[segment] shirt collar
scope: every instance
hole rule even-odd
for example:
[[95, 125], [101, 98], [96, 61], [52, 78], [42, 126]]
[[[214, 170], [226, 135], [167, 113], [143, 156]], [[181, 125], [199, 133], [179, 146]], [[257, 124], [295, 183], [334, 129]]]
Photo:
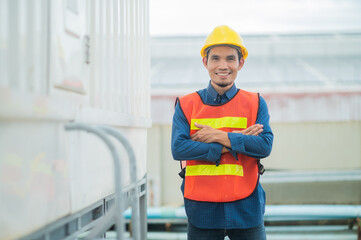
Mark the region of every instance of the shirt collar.
[[[216, 99], [218, 95], [217, 91], [215, 90], [211, 84], [211, 82], [210, 80], [208, 87], [207, 86], [207, 91], [210, 96], [212, 99]], [[225, 93], [226, 97], [229, 99], [230, 99], [237, 93], [237, 89], [235, 83], [234, 83], [232, 87], [226, 92]]]

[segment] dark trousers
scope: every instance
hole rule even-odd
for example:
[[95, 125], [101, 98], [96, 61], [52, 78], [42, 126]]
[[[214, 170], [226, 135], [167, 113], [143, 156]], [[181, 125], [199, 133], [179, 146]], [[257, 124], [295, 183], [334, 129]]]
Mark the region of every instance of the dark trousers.
[[266, 236], [265, 232], [264, 223], [258, 226], [253, 228], [243, 229], [201, 229], [194, 226], [188, 221], [188, 240], [224, 240], [225, 236], [228, 236], [230, 240], [266, 240]]

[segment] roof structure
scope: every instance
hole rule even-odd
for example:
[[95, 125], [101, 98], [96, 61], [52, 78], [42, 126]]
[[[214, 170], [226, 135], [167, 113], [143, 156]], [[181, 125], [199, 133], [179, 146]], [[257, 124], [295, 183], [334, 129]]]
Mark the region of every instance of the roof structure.
[[[307, 34], [285, 35], [260, 35], [244, 36], [245, 42], [249, 52], [249, 56], [246, 60], [244, 67], [239, 71], [236, 83], [239, 88], [269, 88], [290, 87], [294, 88], [317, 87], [340, 87], [361, 86], [361, 32], [359, 33]], [[153, 89], [197, 89], [205, 87], [209, 79], [208, 74], [202, 63], [199, 51], [203, 42], [204, 37], [158, 37], [152, 39], [151, 83]]]
[[[328, 121], [356, 121], [361, 120], [361, 32], [335, 32], [331, 33], [244, 35], [243, 37], [249, 53], [244, 66], [239, 72], [236, 81], [236, 86], [245, 90], [259, 92], [266, 99], [273, 122]], [[189, 36], [187, 37], [153, 37], [151, 45], [152, 54], [151, 67], [152, 117], [154, 123], [167, 124], [171, 123], [175, 98], [206, 87], [209, 80], [208, 72], [203, 65], [199, 51], [206, 36]]]

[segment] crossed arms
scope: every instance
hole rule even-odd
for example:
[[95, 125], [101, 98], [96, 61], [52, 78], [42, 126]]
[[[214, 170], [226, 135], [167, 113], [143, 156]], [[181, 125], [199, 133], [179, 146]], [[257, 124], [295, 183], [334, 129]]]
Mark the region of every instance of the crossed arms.
[[[223, 153], [228, 152], [228, 151], [227, 147], [231, 149], [231, 142], [228, 136], [228, 133], [220, 130], [215, 129], [207, 125], [204, 125], [196, 123], [195, 124], [196, 127], [201, 128], [197, 132], [190, 136], [191, 140], [206, 143], [210, 143], [215, 142], [220, 144], [223, 145], [222, 152]], [[246, 129], [239, 131], [233, 131], [233, 133], [240, 133], [244, 135], [249, 135], [258, 136], [263, 130], [263, 125], [259, 124], [256, 124], [251, 126]]]
[[182, 111], [178, 103], [173, 117], [172, 134], [172, 140], [171, 145], [173, 158], [176, 160], [202, 160], [214, 162], [218, 161], [220, 159], [220, 155], [230, 149], [235, 152], [259, 159], [267, 157], [271, 152], [273, 140], [273, 134], [269, 124], [269, 118], [268, 109], [265, 100], [260, 96], [260, 103], [258, 115], [255, 125], [241, 131], [236, 131], [229, 133], [218, 130], [206, 125], [195, 125], [201, 129], [191, 136], [189, 124]]

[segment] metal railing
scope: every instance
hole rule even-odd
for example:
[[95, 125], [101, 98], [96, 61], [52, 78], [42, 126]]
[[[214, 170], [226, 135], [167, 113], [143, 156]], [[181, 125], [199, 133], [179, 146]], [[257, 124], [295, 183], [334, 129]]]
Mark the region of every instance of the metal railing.
[[100, 237], [103, 234], [115, 223], [117, 235], [117, 239], [120, 240], [124, 239], [125, 223], [123, 213], [128, 204], [124, 201], [123, 186], [121, 174], [121, 163], [118, 154], [114, 145], [107, 135], [109, 135], [118, 140], [124, 147], [128, 155], [130, 168], [129, 170], [131, 178], [130, 190], [130, 194], [132, 214], [132, 239], [137, 240], [142, 240], [146, 239], [146, 233], [147, 229], [146, 220], [146, 196], [140, 196], [137, 181], [137, 170], [135, 154], [130, 144], [125, 136], [115, 129], [107, 126], [93, 126], [81, 123], [69, 123], [65, 125], [65, 130], [69, 131], [78, 130], [86, 131], [94, 134], [104, 141], [104, 142], [111, 152], [114, 164], [114, 177], [115, 195], [114, 197], [115, 203], [106, 213], [103, 218], [99, 220], [98, 224], [87, 234], [86, 239], [92, 239]]
[[[145, 240], [147, 232], [146, 176], [139, 180], [137, 178], [137, 171], [136, 160], [134, 152], [126, 137], [117, 130], [110, 127], [98, 125], [92, 125], [80, 123], [68, 123], [64, 125], [66, 131], [74, 131], [78, 130], [87, 132], [98, 136], [107, 146], [111, 154], [114, 164], [114, 181], [115, 193], [102, 199], [101, 199], [77, 212], [55, 221], [48, 224], [36, 231], [20, 238], [22, 240], [57, 240], [61, 239], [65, 240], [76, 239], [98, 239], [104, 237], [111, 226], [115, 225], [116, 229], [116, 240], [124, 240], [130, 234], [125, 232], [125, 211], [129, 206], [132, 210], [131, 221], [132, 230], [130, 235], [132, 240]], [[121, 162], [116, 147], [110, 137], [111, 136], [123, 145], [127, 153], [130, 162], [129, 169], [131, 183], [124, 186], [121, 174]]]

